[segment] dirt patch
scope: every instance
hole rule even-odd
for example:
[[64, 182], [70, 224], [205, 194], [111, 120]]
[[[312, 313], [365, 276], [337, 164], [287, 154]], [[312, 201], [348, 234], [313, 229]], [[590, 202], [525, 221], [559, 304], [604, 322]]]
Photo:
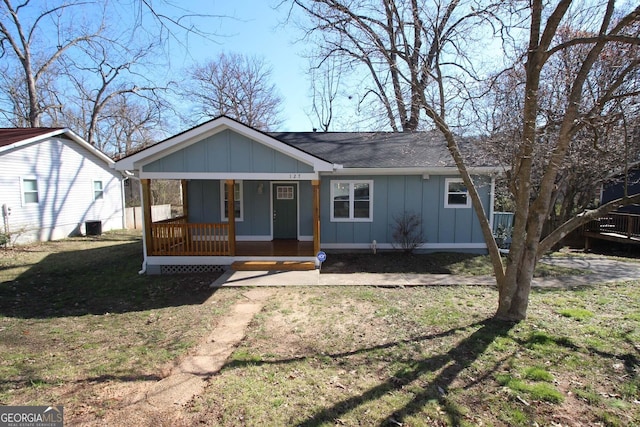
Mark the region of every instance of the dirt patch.
[[354, 273], [358, 272], [381, 273], [414, 273], [447, 274], [453, 273], [452, 266], [458, 263], [480, 257], [473, 254], [451, 253], [411, 254], [407, 254], [400, 251], [387, 251], [374, 254], [370, 252], [354, 253], [337, 252], [328, 254], [327, 259], [322, 265], [321, 273]]
[[[159, 381], [144, 381], [129, 385], [125, 384], [103, 390], [102, 398], [113, 402], [113, 407], [99, 418], [101, 424], [112, 425], [188, 425], [181, 413], [175, 409], [181, 408], [204, 390], [210, 377], [217, 373], [240, 342], [244, 338], [245, 330], [253, 318], [262, 308], [265, 302], [273, 295], [274, 291], [269, 289], [252, 289], [243, 293], [242, 297], [227, 315], [222, 318], [204, 341], [190, 354], [174, 365], [167, 376]], [[91, 424], [97, 421], [90, 413], [85, 416], [79, 415], [72, 423], [80, 425], [86, 423]]]

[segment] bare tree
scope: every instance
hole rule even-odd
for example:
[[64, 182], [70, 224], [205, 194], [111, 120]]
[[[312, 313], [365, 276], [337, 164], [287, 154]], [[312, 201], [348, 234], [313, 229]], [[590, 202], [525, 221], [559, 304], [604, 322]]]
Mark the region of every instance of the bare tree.
[[226, 54], [222, 53], [215, 59], [187, 71], [190, 80], [184, 85], [183, 98], [194, 104], [191, 110], [192, 116], [187, 119], [193, 123], [224, 115], [261, 130], [270, 130], [281, 123], [280, 114], [282, 101], [274, 84], [270, 82], [271, 70], [262, 58], [254, 57], [249, 57], [239, 54]]
[[96, 37], [103, 29], [103, 22], [99, 22], [92, 30], [88, 30], [82, 26], [78, 25], [79, 30], [75, 31], [70, 28], [59, 27], [52, 44], [45, 49], [34, 52], [34, 47], [39, 37], [43, 37], [42, 28], [48, 20], [59, 20], [63, 13], [70, 14], [69, 10], [83, 3], [78, 1], [60, 4], [49, 8], [45, 7], [36, 13], [36, 18], [31, 22], [22, 18], [20, 14], [31, 3], [27, 1], [14, 7], [11, 0], [3, 0], [0, 18], [0, 57], [4, 57], [9, 54], [17, 58], [22, 69], [28, 102], [27, 115], [26, 119], [31, 127], [39, 127], [43, 113], [52, 106], [43, 103], [39, 86], [41, 81], [61, 56], [71, 49]]
[[[375, 103], [381, 106], [384, 119], [394, 131], [411, 131], [417, 129], [424, 115], [422, 107], [425, 99], [441, 107], [456, 94], [431, 89], [447, 78], [459, 78], [459, 72], [468, 75], [474, 73], [471, 67], [461, 68], [470, 61], [464, 48], [466, 42], [459, 35], [464, 32], [469, 38], [473, 38], [473, 28], [491, 9], [475, 9], [462, 5], [456, 0], [448, 2], [400, 1], [381, 0], [377, 1], [359, 0], [346, 2], [342, 0], [293, 0], [293, 5], [304, 11], [311, 19], [312, 25], [306, 29], [308, 40], [320, 44], [319, 62], [331, 57], [339, 57], [344, 67], [350, 67], [356, 73], [360, 70], [368, 75], [359, 103]], [[446, 64], [440, 62], [446, 57], [450, 58]]]
[[119, 95], [113, 98], [104, 112], [101, 121], [101, 139], [116, 142], [108, 153], [114, 157], [119, 158], [141, 148], [151, 144], [159, 139], [159, 130], [166, 128], [163, 112], [168, 107], [155, 101], [137, 97], [130, 97], [123, 95]]
[[[551, 206], [545, 226], [544, 235], [580, 212], [595, 206], [596, 189], [614, 172], [620, 172], [625, 162], [640, 160], [636, 153], [640, 152], [637, 140], [633, 140], [627, 130], [627, 123], [638, 119], [637, 96], [628, 96], [607, 104], [599, 115], [583, 114], [579, 118], [583, 126], [572, 138], [563, 164], [558, 172], [551, 200]], [[581, 62], [586, 52], [585, 46], [579, 45], [567, 49], [563, 54], [551, 58], [548, 66], [543, 69], [539, 90], [540, 99], [537, 140], [533, 153], [532, 191], [537, 194], [545, 167], [548, 162], [558, 135], [559, 117], [564, 117], [566, 106], [565, 101], [570, 88], [567, 83], [575, 72], [574, 67]], [[512, 142], [521, 138], [522, 107], [524, 103], [525, 72], [523, 67], [516, 65], [513, 69], [503, 73], [490, 82], [491, 87], [485, 108], [489, 123], [486, 148], [504, 164], [513, 165], [517, 160], [517, 145]], [[596, 96], [613, 78], [611, 72], [629, 56], [629, 49], [618, 49], [622, 46], [609, 45], [602, 59], [594, 65], [594, 71], [587, 79], [582, 111], [590, 111], [598, 100]], [[568, 35], [580, 35], [567, 27], [559, 30], [558, 40], [567, 40]]]
[[[326, 56], [339, 55], [363, 66], [371, 83], [371, 91], [385, 108], [390, 127], [395, 130], [412, 130], [417, 128], [424, 114], [443, 135], [473, 202], [493, 265], [499, 292], [497, 318], [516, 321], [526, 318], [534, 267], [542, 255], [570, 231], [621, 204], [639, 200], [640, 196], [616, 201], [574, 217], [543, 237], [543, 226], [554, 202], [553, 197], [559, 175], [567, 160], [571, 143], [576, 135], [618, 100], [637, 95], [638, 56], [640, 7], [626, 13], [616, 10], [614, 0], [608, 0], [605, 5], [593, 5], [569, 0], [517, 2], [498, 2], [494, 5], [458, 1], [380, 0], [376, 2], [361, 0], [292, 0], [292, 4], [306, 14], [312, 24], [307, 29], [309, 35], [318, 35]], [[485, 34], [480, 51], [490, 44], [486, 34], [501, 35], [503, 48], [518, 44], [523, 34], [527, 35], [528, 43], [520, 65], [524, 70], [524, 78], [513, 103], [520, 113], [518, 138], [513, 141], [510, 178], [515, 207], [515, 218], [511, 250], [505, 266], [500, 255], [468, 168], [468, 160], [462, 157], [454, 130], [470, 105], [460, 100], [472, 100], [469, 92], [484, 65], [481, 57], [471, 57], [465, 53], [480, 50], [472, 45], [480, 27]], [[566, 91], [560, 93], [564, 107], [559, 115], [553, 117], [555, 132], [544, 134], [545, 120], [541, 110], [541, 83], [544, 70], [551, 66], [553, 59], [578, 46], [584, 50], [565, 78]], [[593, 95], [593, 102], [585, 102], [589, 79], [597, 69], [612, 44], [628, 50], [623, 62], [610, 71], [610, 77]], [[561, 29], [577, 23], [580, 18], [581, 33], [561, 38]], [[536, 152], [544, 152], [545, 156], [536, 156]], [[534, 159], [543, 159], [537, 166]]]
[[[158, 3], [142, 0], [124, 3], [105, 0], [56, 0], [46, 2], [27, 0], [14, 5], [12, 0], [0, 0], [0, 56], [3, 60], [0, 82], [0, 112], [7, 123], [16, 126], [69, 126], [93, 144], [107, 152], [116, 152], [133, 142], [108, 140], [115, 134], [109, 125], [113, 123], [113, 115], [123, 105], [134, 106], [138, 113], [130, 117], [122, 117], [121, 121], [130, 123], [133, 116], [146, 120], [152, 118], [156, 125], [164, 122], [158, 116], [159, 112], [172, 112], [164, 96], [169, 84], [150, 76], [152, 70], [169, 50], [169, 43], [178, 43], [186, 51], [183, 35], [209, 38], [212, 34], [201, 30], [197, 25], [198, 20], [213, 17], [195, 13], [163, 1]], [[114, 20], [124, 15], [133, 23], [129, 28]], [[145, 122], [133, 127], [144, 128], [150, 122]], [[140, 108], [150, 108], [145, 114], [140, 112]], [[123, 101], [123, 97], [139, 99]]]
[[311, 115], [316, 117], [311, 120], [316, 120], [321, 131], [325, 132], [329, 131], [334, 120], [334, 109], [336, 105], [336, 100], [340, 86], [340, 81], [342, 70], [336, 58], [329, 58], [318, 65], [313, 65], [313, 58], [311, 58], [312, 64], [309, 71], [309, 77], [311, 81], [312, 100]]
[[[62, 120], [61, 124], [66, 123], [76, 123], [75, 130], [89, 142], [105, 152], [120, 152], [121, 146], [129, 146], [130, 140], [120, 141], [111, 138], [124, 135], [113, 130], [114, 121], [131, 124], [131, 120], [135, 118], [143, 120], [136, 128], [148, 126], [149, 117], [155, 117], [153, 121], [157, 126], [162, 123], [162, 119], [155, 120], [160, 111], [171, 111], [163, 95], [169, 89], [149, 80], [144, 74], [146, 69], [145, 58], [153, 53], [156, 45], [152, 43], [133, 49], [117, 44], [114, 38], [108, 41], [94, 40], [81, 48], [84, 55], [78, 58], [66, 58], [61, 61], [61, 72], [68, 80], [74, 89], [72, 95], [68, 96], [68, 102], [61, 106], [61, 117], [54, 120]], [[129, 117], [131, 107], [135, 109], [137, 114]], [[124, 115], [118, 120], [113, 116], [119, 112]], [[140, 112], [141, 108], [148, 108], [148, 112]], [[113, 49], [114, 45], [118, 46], [117, 50]]]

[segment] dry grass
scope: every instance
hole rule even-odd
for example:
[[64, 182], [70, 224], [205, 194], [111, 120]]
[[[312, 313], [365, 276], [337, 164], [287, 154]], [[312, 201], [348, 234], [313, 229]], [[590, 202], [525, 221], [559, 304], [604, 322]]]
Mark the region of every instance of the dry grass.
[[[278, 288], [261, 313], [254, 318], [245, 337], [219, 374], [212, 376], [204, 393], [182, 408], [175, 408], [172, 423], [179, 425], [282, 425], [477, 426], [584, 425], [623, 426], [640, 424], [640, 330], [640, 294], [639, 281], [566, 290], [533, 291], [527, 321], [514, 325], [491, 321], [497, 298], [496, 290], [487, 287], [341, 288]], [[161, 379], [171, 361], [188, 353], [241, 295], [242, 288], [210, 290], [210, 276], [138, 277], [140, 242], [132, 236], [110, 236], [95, 240], [80, 239], [44, 245], [0, 258], [0, 404], [63, 404], [67, 421], [88, 420], [88, 425], [98, 425], [125, 394], [135, 392], [138, 385]], [[148, 425], [164, 425], [160, 419], [149, 419]]]

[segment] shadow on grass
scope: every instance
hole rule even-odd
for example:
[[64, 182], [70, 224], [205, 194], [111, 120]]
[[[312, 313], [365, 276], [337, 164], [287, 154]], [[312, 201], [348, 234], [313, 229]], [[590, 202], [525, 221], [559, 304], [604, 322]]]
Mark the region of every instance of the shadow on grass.
[[0, 282], [0, 316], [23, 318], [42, 318], [137, 311], [166, 307], [197, 304], [203, 303], [216, 291], [208, 286], [218, 277], [220, 273], [152, 276], [138, 274], [142, 260], [142, 244], [139, 238], [125, 240], [106, 236], [95, 240], [103, 242], [118, 241], [122, 243], [100, 246], [84, 239], [88, 249], [71, 251], [63, 244], [50, 243], [43, 250], [36, 248], [32, 252], [51, 251], [38, 262], [19, 261], [4, 268], [6, 274], [7, 269], [28, 266], [26, 271], [14, 278], [5, 274], [10, 280]]
[[[412, 369], [403, 368], [394, 373], [389, 379], [366, 391], [323, 409], [297, 425], [309, 427], [332, 423], [343, 415], [368, 402], [373, 402], [392, 392], [400, 389], [430, 372], [441, 371], [432, 381], [422, 386], [423, 391], [416, 394], [414, 398], [403, 407], [392, 414], [379, 425], [402, 425], [404, 419], [420, 412], [425, 405], [432, 401], [438, 401], [447, 413], [452, 425], [460, 425], [464, 415], [447, 397], [447, 391], [458, 375], [482, 355], [496, 338], [506, 336], [515, 324], [489, 319], [452, 329], [441, 333], [421, 336], [348, 352], [325, 355], [333, 359], [338, 359], [402, 345], [408, 343], [434, 340], [456, 334], [470, 328], [479, 328], [448, 351], [417, 362], [412, 365]], [[233, 361], [227, 364], [225, 368], [242, 367], [248, 365], [275, 364], [284, 364], [306, 359], [307, 357], [273, 361]]]
[[374, 254], [367, 252], [341, 252], [329, 253], [327, 259], [322, 265], [321, 273], [408, 273], [431, 274], [453, 274], [452, 266], [461, 263], [474, 263], [474, 261], [482, 259], [481, 255], [465, 253], [446, 252], [430, 253], [426, 254], [418, 253], [407, 254], [401, 251], [387, 251]]

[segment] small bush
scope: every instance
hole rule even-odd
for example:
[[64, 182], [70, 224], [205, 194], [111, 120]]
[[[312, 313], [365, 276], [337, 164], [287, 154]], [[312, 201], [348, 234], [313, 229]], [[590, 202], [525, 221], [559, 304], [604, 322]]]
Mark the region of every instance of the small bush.
[[393, 246], [401, 249], [406, 253], [412, 253], [423, 241], [422, 220], [420, 216], [414, 213], [404, 211], [401, 215], [397, 215], [393, 217], [394, 222], [392, 234]]

